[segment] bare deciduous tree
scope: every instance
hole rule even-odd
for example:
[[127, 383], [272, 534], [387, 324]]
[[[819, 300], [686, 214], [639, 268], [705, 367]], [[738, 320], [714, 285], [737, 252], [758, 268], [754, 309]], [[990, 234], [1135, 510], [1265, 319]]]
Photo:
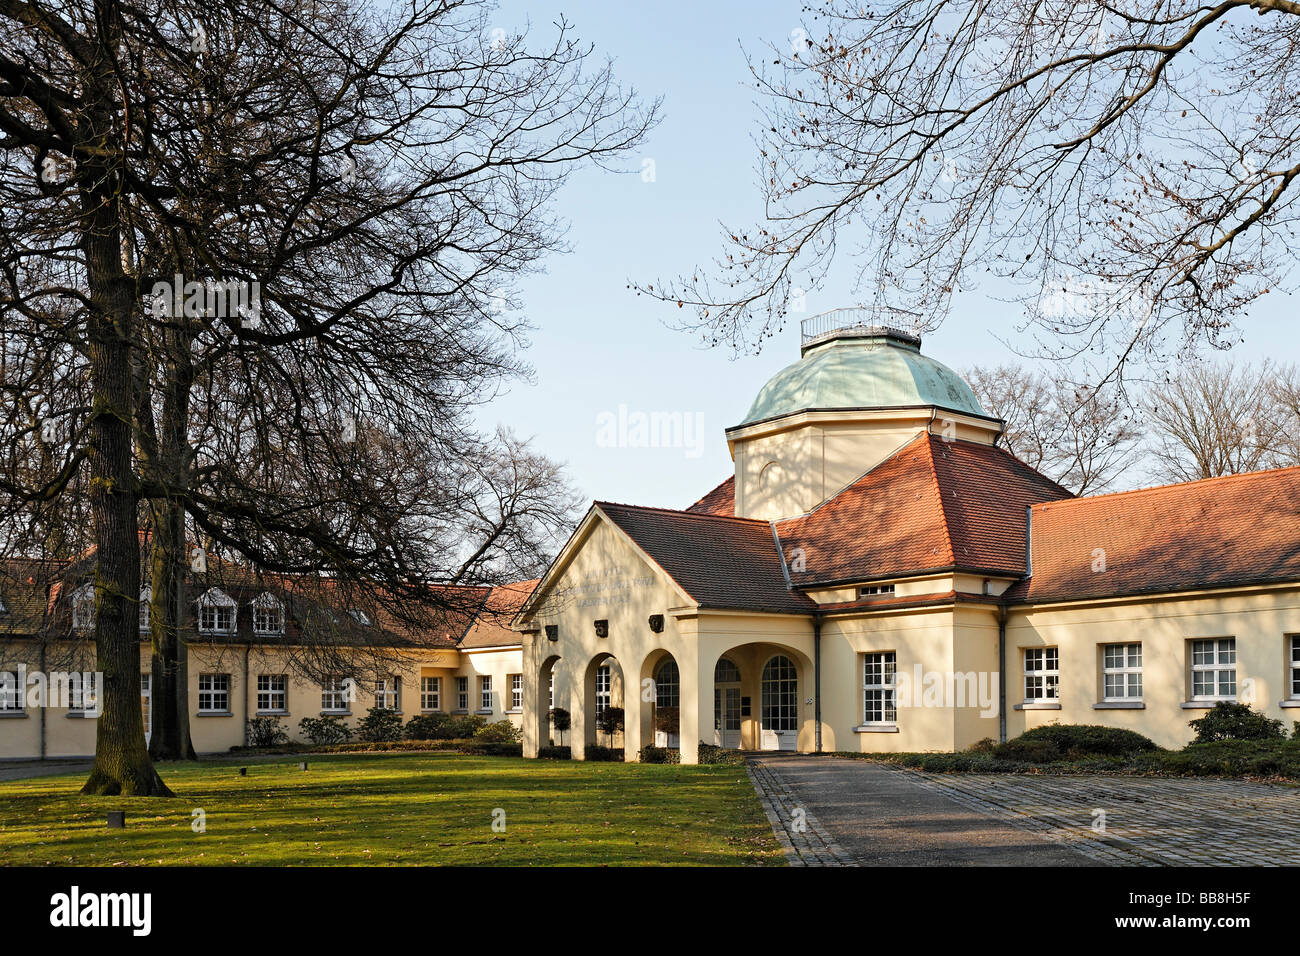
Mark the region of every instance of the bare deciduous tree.
[[1258, 368], [1228, 362], [1216, 365], [1195, 361], [1152, 390], [1145, 404], [1153, 441], [1150, 451], [1152, 477], [1163, 482], [1184, 482], [1269, 468], [1278, 464], [1286, 429], [1285, 416], [1276, 401], [1275, 382], [1276, 367], [1267, 361]]
[[986, 412], [1004, 420], [1006, 426], [1000, 441], [1012, 454], [1079, 496], [1108, 490], [1124, 478], [1135, 461], [1141, 438], [1134, 414], [1112, 385], [1094, 388], [1072, 384], [1043, 370], [1004, 364], [993, 368], [976, 367], [966, 371], [966, 378]]
[[695, 312], [681, 326], [738, 349], [754, 347], [786, 321], [792, 287], [816, 288], [839, 255], [851, 255], [863, 300], [902, 306], [918, 314], [922, 331], [939, 324], [955, 295], [990, 273], [1013, 281], [1048, 354], [1105, 356], [1113, 372], [1135, 356], [1164, 355], [1173, 346], [1229, 346], [1237, 335], [1232, 320], [1247, 304], [1286, 281], [1294, 265], [1300, 141], [1300, 4], [1292, 0], [1124, 0], [1069, 0], [1048, 4], [1011, 0], [891, 0], [866, 4], [833, 0], [817, 5], [804, 29], [750, 66], [765, 104], [759, 175], [767, 215], [753, 227], [724, 229], [725, 256], [670, 283], [641, 284], [638, 289]]

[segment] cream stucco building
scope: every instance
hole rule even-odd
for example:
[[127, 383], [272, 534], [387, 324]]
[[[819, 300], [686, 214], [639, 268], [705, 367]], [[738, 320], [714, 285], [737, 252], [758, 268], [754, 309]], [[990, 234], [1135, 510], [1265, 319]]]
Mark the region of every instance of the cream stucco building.
[[[552, 742], [570, 744], [577, 759], [592, 745], [621, 747], [630, 761], [651, 745], [680, 747], [682, 762], [695, 762], [701, 744], [758, 750], [839, 751], [952, 751], [1052, 721], [1130, 727], [1169, 747], [1191, 739], [1187, 722], [1220, 700], [1243, 700], [1276, 718], [1300, 713], [1300, 468], [1078, 499], [998, 447], [1002, 422], [987, 415], [961, 377], [921, 353], [919, 340], [846, 309], [806, 323], [801, 358], [763, 386], [743, 422], [726, 431], [735, 474], [684, 511], [596, 502], [515, 618], [523, 643], [525, 756]], [[623, 731], [612, 738], [598, 730], [598, 715], [609, 706], [624, 710]], [[559, 735], [550, 724], [554, 707], [570, 711], [573, 727]]]

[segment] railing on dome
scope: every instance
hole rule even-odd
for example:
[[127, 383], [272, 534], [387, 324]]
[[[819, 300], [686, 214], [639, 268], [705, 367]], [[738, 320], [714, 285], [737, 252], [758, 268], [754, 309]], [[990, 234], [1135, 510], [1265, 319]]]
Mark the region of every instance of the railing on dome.
[[[887, 315], [873, 315], [870, 310], [862, 308], [841, 308], [816, 315], [801, 322], [801, 347], [806, 348], [810, 345], [834, 337], [859, 335], [864, 336], [891, 335], [919, 345], [920, 337], [912, 330], [920, 327], [920, 314], [890, 307], [882, 307], [881, 311]], [[883, 317], [894, 321], [880, 321]]]

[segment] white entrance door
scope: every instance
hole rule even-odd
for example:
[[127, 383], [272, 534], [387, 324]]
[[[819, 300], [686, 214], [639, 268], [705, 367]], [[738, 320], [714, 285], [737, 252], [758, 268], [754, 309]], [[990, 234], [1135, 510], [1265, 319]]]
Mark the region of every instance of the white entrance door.
[[146, 744], [151, 741], [152, 721], [151, 698], [151, 674], [141, 674], [141, 698]]
[[763, 668], [761, 680], [761, 722], [760, 745], [762, 750], [795, 751], [797, 744], [798, 716], [798, 698], [797, 671], [793, 662], [787, 657], [779, 655], [770, 659]]
[[739, 685], [731, 686], [715, 687], [714, 702], [714, 720], [715, 724], [714, 745], [730, 749], [740, 749], [741, 697]]

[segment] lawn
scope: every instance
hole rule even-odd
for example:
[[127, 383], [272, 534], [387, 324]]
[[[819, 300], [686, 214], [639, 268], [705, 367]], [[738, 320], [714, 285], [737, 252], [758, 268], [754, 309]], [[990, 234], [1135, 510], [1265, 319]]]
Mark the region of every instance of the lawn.
[[[0, 782], [0, 862], [10, 865], [566, 865], [780, 865], [785, 861], [743, 767], [592, 763], [436, 754], [318, 756], [247, 763], [247, 776], [238, 776], [238, 762], [161, 764], [162, 776], [177, 795], [174, 799], [83, 797], [77, 793], [85, 774]], [[105, 828], [108, 810], [126, 810], [126, 830]], [[194, 809], [206, 813], [206, 833], [193, 832]], [[494, 811], [504, 811], [504, 833], [493, 829]], [[308, 771], [299, 769], [299, 759], [310, 760]]]

